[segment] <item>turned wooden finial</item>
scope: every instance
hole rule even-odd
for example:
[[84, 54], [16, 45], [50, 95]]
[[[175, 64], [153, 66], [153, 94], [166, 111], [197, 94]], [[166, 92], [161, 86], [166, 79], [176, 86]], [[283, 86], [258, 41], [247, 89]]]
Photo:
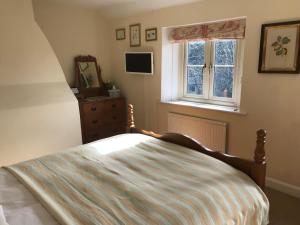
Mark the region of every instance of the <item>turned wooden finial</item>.
[[128, 125], [127, 123], [128, 128], [135, 128], [134, 117], [133, 106], [132, 104], [128, 104], [128, 122], [127, 120]]
[[264, 147], [266, 140], [266, 131], [262, 129], [261, 129], [257, 131], [257, 142], [256, 140], [257, 145], [256, 146], [254, 159], [256, 163], [261, 164], [265, 164], [266, 162], [266, 155]]

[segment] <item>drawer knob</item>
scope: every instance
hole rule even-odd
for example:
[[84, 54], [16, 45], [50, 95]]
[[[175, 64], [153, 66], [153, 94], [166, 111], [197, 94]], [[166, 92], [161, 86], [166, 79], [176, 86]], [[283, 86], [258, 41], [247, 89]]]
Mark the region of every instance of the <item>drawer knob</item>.
[[112, 117], [114, 121], [115, 120], [117, 119], [117, 116], [114, 116]]
[[116, 106], [116, 104], [112, 104], [112, 108], [115, 108]]
[[96, 111], [97, 108], [94, 106], [92, 108], [91, 106], [91, 111]]
[[94, 124], [98, 123], [98, 120], [92, 120], [93, 125]]

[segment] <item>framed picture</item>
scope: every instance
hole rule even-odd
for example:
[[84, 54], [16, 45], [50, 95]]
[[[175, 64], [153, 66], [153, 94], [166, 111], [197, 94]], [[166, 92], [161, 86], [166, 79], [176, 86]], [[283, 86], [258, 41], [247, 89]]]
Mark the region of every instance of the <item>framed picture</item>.
[[136, 47], [141, 46], [141, 25], [139, 24], [132, 24], [134, 25], [130, 25], [130, 47]]
[[146, 39], [146, 41], [153, 41], [157, 40], [157, 28], [149, 28], [151, 29], [146, 29], [145, 33]]
[[300, 36], [300, 21], [290, 21], [292, 22], [275, 23], [262, 25], [261, 34], [260, 52], [258, 73], [299, 73], [300, 51], [299, 52]]
[[126, 30], [125, 28], [119, 28], [121, 29], [116, 29], [116, 40], [122, 40], [126, 39], [126, 34], [125, 36]]

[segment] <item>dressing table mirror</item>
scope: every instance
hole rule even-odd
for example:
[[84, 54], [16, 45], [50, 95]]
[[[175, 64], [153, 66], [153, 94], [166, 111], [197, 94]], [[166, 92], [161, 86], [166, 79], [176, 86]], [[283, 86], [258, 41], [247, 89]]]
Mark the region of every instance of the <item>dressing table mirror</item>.
[[87, 97], [100, 96], [105, 96], [107, 95], [107, 91], [105, 90], [104, 83], [101, 76], [101, 71], [100, 66], [98, 66], [96, 58], [92, 56], [88, 55], [89, 56], [79, 56], [75, 58], [75, 70], [76, 82], [76, 86], [79, 90], [80, 94], [85, 98]]

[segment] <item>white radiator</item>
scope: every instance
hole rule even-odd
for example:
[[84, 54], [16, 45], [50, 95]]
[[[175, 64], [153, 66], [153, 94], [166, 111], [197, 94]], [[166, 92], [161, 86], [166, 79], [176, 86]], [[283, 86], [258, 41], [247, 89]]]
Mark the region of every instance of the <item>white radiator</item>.
[[205, 146], [210, 149], [226, 153], [226, 137], [227, 123], [212, 120], [196, 117], [168, 112], [168, 132], [175, 133], [179, 133], [187, 135], [193, 138], [198, 141]]

